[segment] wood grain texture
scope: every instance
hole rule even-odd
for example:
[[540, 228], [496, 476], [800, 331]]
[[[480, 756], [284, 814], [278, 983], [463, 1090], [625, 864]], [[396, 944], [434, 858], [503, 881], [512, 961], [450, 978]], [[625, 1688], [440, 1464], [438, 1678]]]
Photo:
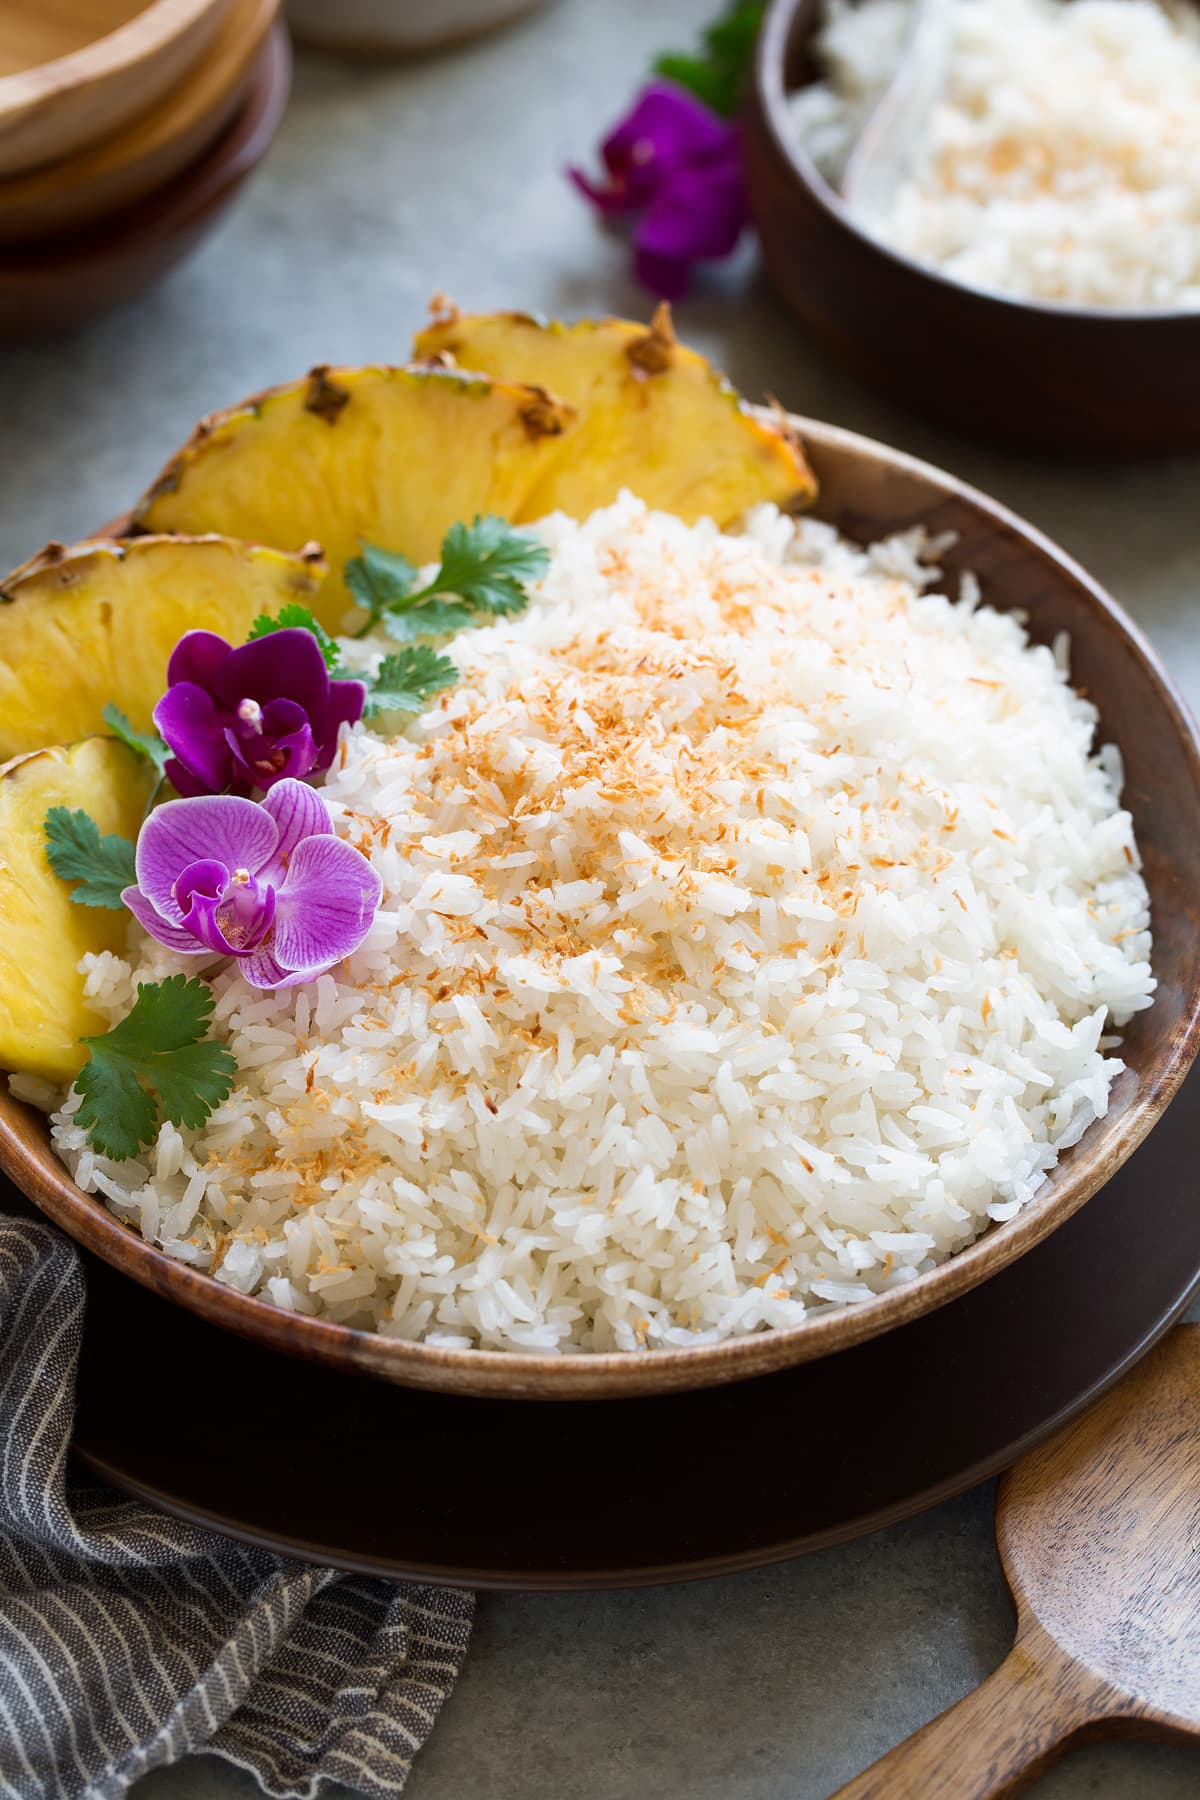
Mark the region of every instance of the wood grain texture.
[[0, 77], [0, 176], [31, 169], [66, 155], [115, 131], [162, 97], [209, 48], [230, 0], [153, 0], [136, 8], [124, 0], [102, 0], [92, 8], [62, 0], [0, 0], [0, 36], [18, 47], [22, 66]]
[[1200, 736], [1147, 641], [1103, 590], [1035, 530], [975, 490], [917, 460], [832, 426], [794, 419], [821, 488], [815, 513], [863, 544], [920, 525], [956, 540], [941, 560], [952, 586], [965, 569], [977, 573], [989, 604], [1028, 612], [1034, 638], [1049, 643], [1063, 630], [1071, 637], [1074, 678], [1100, 709], [1102, 738], [1119, 744], [1152, 907], [1158, 992], [1154, 1006], [1135, 1016], [1123, 1039], [1126, 1068], [1111, 1092], [1109, 1113], [1066, 1152], [1035, 1202], [930, 1273], [871, 1302], [827, 1312], [799, 1326], [687, 1349], [563, 1356], [449, 1349], [393, 1339], [286, 1312], [232, 1290], [153, 1248], [75, 1186], [50, 1149], [44, 1120], [6, 1095], [0, 1097], [0, 1164], [26, 1193], [77, 1240], [142, 1283], [232, 1331], [298, 1355], [413, 1385], [456, 1393], [526, 1399], [600, 1399], [666, 1393], [736, 1381], [833, 1354], [918, 1318], [979, 1284], [1040, 1242], [1075, 1212], [1126, 1161], [1169, 1104], [1200, 1046]]
[[46, 336], [70, 330], [142, 291], [187, 255], [212, 228], [267, 151], [281, 121], [290, 85], [291, 56], [286, 30], [276, 24], [251, 69], [244, 106], [225, 133], [182, 175], [135, 207], [88, 230], [19, 249], [0, 249], [0, 341]]
[[279, 0], [231, 0], [211, 45], [167, 95], [136, 117], [127, 127], [48, 165], [0, 180], [0, 245], [30, 244], [84, 228], [154, 194], [194, 164], [231, 124], [248, 97], [262, 45], [278, 13]]
[[786, 96], [813, 77], [812, 45], [822, 0], [773, 0], [759, 40], [756, 68], [743, 123], [749, 195], [768, 273], [781, 296], [810, 334], [838, 361], [923, 415], [938, 417], [983, 438], [1044, 450], [1154, 454], [1200, 446], [1200, 310], [1141, 312], [1042, 304], [972, 290], [868, 237], [791, 137]]
[[995, 1800], [1023, 1792], [1071, 1743], [1103, 1735], [1136, 1735], [1200, 1742], [1200, 1325], [1180, 1326], [1115, 1389], [1079, 1420], [1024, 1459], [1002, 1479], [997, 1495], [997, 1541], [1018, 1618], [1014, 1650], [989, 1680], [841, 1790], [835, 1800]]

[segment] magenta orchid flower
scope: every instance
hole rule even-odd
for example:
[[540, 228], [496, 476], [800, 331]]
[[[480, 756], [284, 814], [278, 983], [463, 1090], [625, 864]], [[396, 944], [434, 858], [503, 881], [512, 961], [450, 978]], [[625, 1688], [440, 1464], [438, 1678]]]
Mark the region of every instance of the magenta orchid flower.
[[576, 168], [568, 171], [579, 189], [605, 214], [641, 213], [633, 232], [636, 273], [645, 286], [668, 301], [683, 297], [693, 262], [724, 257], [733, 251], [749, 219], [737, 130], [700, 101], [669, 81], [649, 84], [600, 148], [609, 180], [600, 185]]
[[366, 934], [382, 896], [382, 882], [363, 854], [335, 835], [332, 818], [321, 795], [301, 781], [286, 778], [275, 783], [261, 803], [230, 795], [191, 797], [168, 802], [149, 813], [136, 844], [137, 885], [123, 890], [123, 901], [151, 937], [182, 955], [220, 954], [236, 957], [245, 980], [257, 988], [276, 989], [312, 980], [356, 949]]
[[286, 628], [254, 640], [236, 649], [214, 632], [190, 630], [178, 641], [168, 664], [168, 691], [154, 710], [154, 723], [172, 754], [165, 773], [183, 796], [267, 790], [282, 779], [301, 778], [329, 769], [342, 722], [355, 723], [362, 715], [367, 690], [357, 680], [331, 680], [317, 639], [305, 628]]

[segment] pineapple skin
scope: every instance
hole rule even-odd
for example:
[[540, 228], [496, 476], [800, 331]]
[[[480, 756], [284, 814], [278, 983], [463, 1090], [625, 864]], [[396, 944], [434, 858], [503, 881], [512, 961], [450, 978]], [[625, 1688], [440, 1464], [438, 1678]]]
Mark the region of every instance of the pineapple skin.
[[0, 759], [41, 748], [49, 740], [63, 744], [104, 729], [102, 710], [107, 702], [116, 704], [139, 730], [150, 729], [152, 709], [165, 690], [169, 653], [186, 630], [203, 627], [241, 643], [259, 612], [277, 613], [288, 601], [310, 604], [324, 577], [325, 564], [313, 547], [298, 557], [220, 537], [174, 538], [148, 536], [124, 541], [85, 542], [69, 549], [54, 544], [0, 583]]
[[516, 381], [538, 381], [579, 408], [582, 421], [569, 446], [525, 500], [521, 518], [532, 519], [558, 509], [582, 518], [627, 487], [650, 504], [693, 522], [706, 515], [727, 526], [754, 505], [769, 500], [791, 511], [812, 501], [817, 487], [799, 440], [782, 411], [774, 421], [749, 411], [730, 384], [702, 357], [676, 340], [669, 308], [663, 304], [649, 327], [615, 317], [565, 325], [516, 312], [440, 316], [413, 341], [417, 358], [449, 358], [462, 368]]
[[514, 519], [574, 428], [574, 409], [538, 388], [432, 366], [418, 369], [382, 366], [313, 369], [305, 379], [270, 390], [202, 421], [134, 511], [137, 525], [155, 531], [217, 531], [292, 548], [319, 537], [333, 573], [313, 607], [322, 624], [336, 632], [352, 603], [340, 576], [345, 561], [358, 554], [361, 540], [401, 553], [418, 565], [436, 559], [447, 527], [482, 512]]
[[0, 767], [0, 1067], [22, 1070], [62, 1085], [71, 1083], [85, 1059], [78, 1038], [106, 1031], [107, 1021], [87, 1003], [77, 964], [84, 953], [123, 950], [129, 922], [128, 913], [81, 906], [70, 900], [71, 886], [54, 873], [45, 855], [44, 820], [51, 807], [83, 808], [93, 817], [102, 835], [115, 833], [135, 840], [153, 779], [151, 767], [114, 738], [96, 736], [68, 746], [57, 746], [14, 758]]

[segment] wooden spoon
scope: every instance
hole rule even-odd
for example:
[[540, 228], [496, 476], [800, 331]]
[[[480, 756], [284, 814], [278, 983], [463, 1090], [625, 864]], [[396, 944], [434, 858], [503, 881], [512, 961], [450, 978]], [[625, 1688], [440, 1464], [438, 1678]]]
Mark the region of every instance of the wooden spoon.
[[1117, 1734], [1200, 1743], [1200, 1324], [1176, 1328], [1116, 1389], [1003, 1477], [997, 1493], [997, 1538], [1004, 1571], [1017, 1608], [1017, 1640], [1005, 1662], [982, 1685], [839, 1791], [833, 1800], [986, 1800], [1020, 1793], [1072, 1743]]

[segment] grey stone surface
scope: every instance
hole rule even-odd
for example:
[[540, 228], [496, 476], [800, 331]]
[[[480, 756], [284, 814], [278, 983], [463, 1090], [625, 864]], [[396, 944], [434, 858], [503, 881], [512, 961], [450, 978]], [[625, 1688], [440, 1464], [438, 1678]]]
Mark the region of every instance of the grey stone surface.
[[[13, 564], [51, 537], [80, 535], [128, 505], [201, 412], [323, 360], [398, 359], [435, 288], [471, 306], [502, 304], [571, 312], [641, 308], [620, 242], [598, 230], [559, 172], [621, 108], [653, 49], [688, 38], [717, 0], [561, 0], [505, 34], [407, 66], [303, 56], [286, 126], [261, 177], [198, 257], [154, 293], [74, 339], [2, 354], [0, 564]], [[412, 1778], [413, 1800], [817, 1800], [987, 1674], [1007, 1648], [1011, 1620], [992, 1540], [988, 1488], [871, 1540], [773, 1571], [655, 1592], [583, 1597], [484, 1596], [469, 1666]], [[789, 406], [869, 432], [952, 468], [1014, 506], [1067, 546], [1115, 591], [1158, 643], [1193, 700], [1200, 699], [1198, 461], [1095, 466], [997, 453], [890, 407], [822, 362], [745, 263], [682, 307], [680, 327], [752, 393], [769, 387]], [[1037, 1786], [1038, 1800], [1181, 1800], [1200, 1791], [1200, 1752], [1115, 1745], [1077, 1752]], [[230, 1800], [254, 1791], [248, 1778], [202, 1757], [141, 1784], [138, 1800]]]

